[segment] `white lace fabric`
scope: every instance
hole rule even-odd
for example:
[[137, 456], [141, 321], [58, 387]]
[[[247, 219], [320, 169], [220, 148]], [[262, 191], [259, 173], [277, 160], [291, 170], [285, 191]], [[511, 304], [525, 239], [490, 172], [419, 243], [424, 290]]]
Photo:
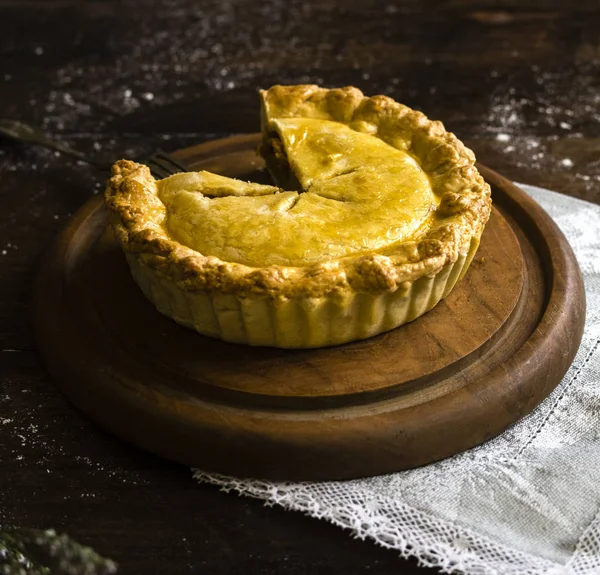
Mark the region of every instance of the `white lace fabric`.
[[440, 568], [443, 572], [485, 575], [583, 575], [600, 574], [600, 206], [531, 186], [520, 185], [553, 217], [573, 247], [584, 276], [587, 302], [586, 326], [582, 342], [574, 362], [558, 387], [533, 413], [496, 438], [483, 445], [440, 462], [412, 470], [364, 479], [338, 482], [271, 482], [230, 477], [194, 470], [194, 475], [199, 481], [212, 483], [233, 491], [326, 520], [349, 530], [359, 538], [369, 538], [405, 557], [416, 557], [421, 564]]

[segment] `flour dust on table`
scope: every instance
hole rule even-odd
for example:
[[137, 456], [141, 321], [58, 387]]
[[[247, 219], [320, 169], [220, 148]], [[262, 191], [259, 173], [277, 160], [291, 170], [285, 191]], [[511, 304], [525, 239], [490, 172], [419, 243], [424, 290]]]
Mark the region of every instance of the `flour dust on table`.
[[386, 547], [398, 550], [403, 557], [416, 557], [423, 565], [441, 568], [444, 572], [486, 575], [588, 575], [600, 573], [600, 422], [597, 416], [600, 395], [600, 206], [531, 186], [521, 185], [552, 216], [572, 245], [584, 276], [587, 301], [586, 328], [580, 348], [574, 362], [558, 387], [533, 413], [498, 437], [479, 447], [434, 464], [404, 472], [352, 481], [309, 483], [273, 482], [234, 478], [193, 470], [197, 480], [221, 486], [223, 490], [234, 491], [329, 521], [352, 532], [356, 537], [371, 539]]
[[[597, 188], [600, 181], [597, 162], [589, 162], [585, 164], [586, 173], [580, 173], [578, 162], [573, 160], [572, 155], [577, 156], [576, 147], [588, 127], [597, 126], [600, 119], [599, 109], [600, 99], [597, 73], [593, 66], [583, 64], [569, 75], [550, 68], [542, 68], [538, 65], [528, 66], [517, 72], [519, 83], [513, 77], [506, 79], [496, 69], [489, 72], [497, 85], [491, 93], [487, 111], [483, 119], [483, 125], [486, 131], [494, 135], [494, 148], [507, 156], [516, 167], [539, 171], [556, 169], [573, 173], [575, 178], [582, 182], [587, 191]], [[522, 84], [534, 83], [544, 91], [535, 98], [527, 97]], [[550, 135], [545, 137], [540, 135], [547, 131]]]

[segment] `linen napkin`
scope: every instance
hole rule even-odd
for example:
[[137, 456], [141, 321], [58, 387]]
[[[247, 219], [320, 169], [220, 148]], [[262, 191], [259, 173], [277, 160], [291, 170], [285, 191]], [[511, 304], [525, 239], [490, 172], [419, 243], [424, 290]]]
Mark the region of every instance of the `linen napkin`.
[[441, 568], [443, 572], [485, 575], [577, 575], [600, 574], [600, 206], [532, 186], [518, 184], [552, 216], [573, 247], [584, 276], [587, 301], [587, 319], [582, 343], [573, 364], [559, 386], [532, 414], [489, 442], [448, 459], [416, 469], [367, 479], [331, 482], [271, 482], [230, 477], [194, 470], [195, 479], [249, 496], [324, 519], [349, 530], [359, 538], [369, 538], [386, 547], [397, 550], [402, 557], [417, 557], [421, 564]]

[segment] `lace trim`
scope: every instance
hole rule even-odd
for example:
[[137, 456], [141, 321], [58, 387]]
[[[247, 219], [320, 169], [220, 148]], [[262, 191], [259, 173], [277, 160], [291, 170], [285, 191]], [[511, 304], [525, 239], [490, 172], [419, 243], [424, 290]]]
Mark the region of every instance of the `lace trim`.
[[352, 491], [345, 488], [344, 483], [319, 483], [311, 484], [273, 483], [257, 480], [245, 480], [209, 473], [195, 469], [193, 477], [200, 482], [209, 483], [219, 486], [223, 492], [234, 491], [241, 495], [264, 500], [266, 505], [279, 505], [286, 509], [299, 511], [316, 518], [323, 519], [352, 532], [353, 536], [363, 540], [369, 538], [385, 548], [397, 550], [403, 558], [415, 557], [422, 566], [439, 568], [446, 573], [473, 573], [479, 575], [581, 575], [588, 572], [569, 567], [503, 545], [475, 533], [467, 528], [438, 519], [403, 503], [375, 498], [367, 502], [353, 497]]

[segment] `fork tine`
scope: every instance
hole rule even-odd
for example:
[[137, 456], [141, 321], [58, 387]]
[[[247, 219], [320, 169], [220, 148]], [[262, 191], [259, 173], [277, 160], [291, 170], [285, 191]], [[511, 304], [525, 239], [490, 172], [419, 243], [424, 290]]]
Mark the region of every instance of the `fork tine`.
[[149, 166], [153, 174], [161, 179], [180, 172], [188, 171], [190, 169], [185, 164], [178, 162], [169, 155], [162, 152], [157, 152], [146, 159], [144, 163]]
[[155, 178], [159, 179], [163, 179], [173, 174], [173, 172], [163, 166], [159, 163], [157, 163], [155, 159], [152, 157], [147, 159], [144, 163], [149, 167], [152, 174]]
[[184, 172], [189, 171], [189, 167], [184, 163], [175, 159], [172, 155], [162, 152], [158, 152], [155, 154], [155, 158], [170, 164], [175, 167], [177, 171]]

